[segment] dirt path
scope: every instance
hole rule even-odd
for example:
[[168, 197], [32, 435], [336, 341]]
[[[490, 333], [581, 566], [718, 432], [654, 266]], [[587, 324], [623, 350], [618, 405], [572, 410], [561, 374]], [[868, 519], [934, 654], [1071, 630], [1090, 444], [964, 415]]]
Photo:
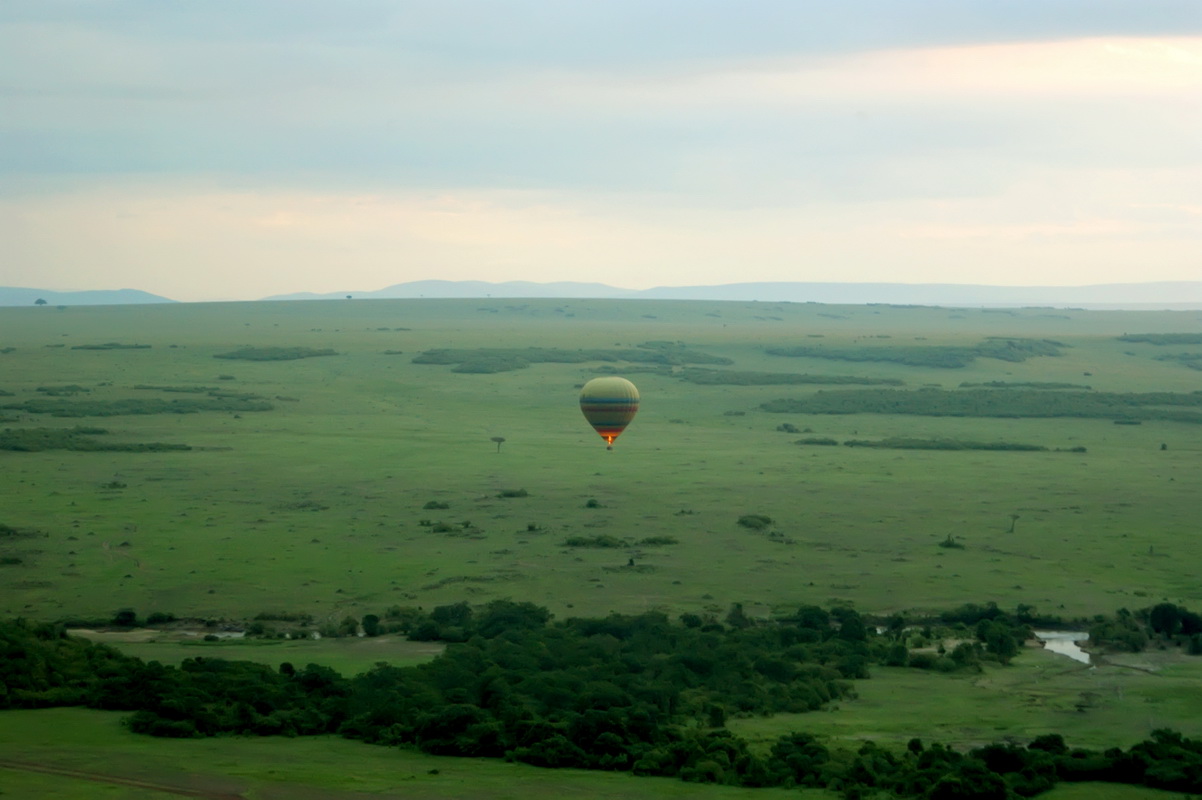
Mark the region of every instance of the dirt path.
[[135, 779], [89, 772], [39, 763], [23, 762], [0, 758], [0, 769], [20, 770], [104, 783], [147, 789], [183, 797], [200, 798], [204, 800], [245, 800], [243, 794], [172, 786]]

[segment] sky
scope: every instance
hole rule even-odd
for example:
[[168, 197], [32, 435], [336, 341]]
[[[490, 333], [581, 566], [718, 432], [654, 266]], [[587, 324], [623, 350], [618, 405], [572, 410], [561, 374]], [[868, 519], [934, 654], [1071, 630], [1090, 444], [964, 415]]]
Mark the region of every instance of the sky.
[[59, 290], [135, 288], [183, 301], [246, 300], [293, 292], [362, 292], [414, 280], [582, 281], [634, 289], [760, 281], [943, 283], [1058, 286], [1202, 279], [1202, 2], [1195, 0], [559, 0], [5, 0], [0, 5], [0, 285]]

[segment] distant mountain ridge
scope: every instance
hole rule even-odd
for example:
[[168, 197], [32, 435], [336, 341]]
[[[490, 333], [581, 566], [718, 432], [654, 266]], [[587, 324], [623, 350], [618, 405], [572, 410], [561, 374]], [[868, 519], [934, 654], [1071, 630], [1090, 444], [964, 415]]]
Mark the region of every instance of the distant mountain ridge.
[[[509, 281], [505, 282], [425, 280], [395, 284], [378, 290], [287, 294], [261, 298], [265, 301], [324, 300], [343, 299], [498, 298], [626, 299], [789, 302], [860, 305], [871, 304], [983, 307], [1049, 306], [1106, 309], [1202, 309], [1202, 281], [1152, 282], [1049, 287], [1041, 286], [1001, 286], [962, 284], [851, 283], [819, 282], [754, 282], [704, 286], [665, 286], [642, 290], [630, 290], [598, 283]], [[174, 303], [171, 299], [135, 289], [72, 291], [66, 292], [32, 288], [0, 287], [0, 306], [33, 306], [40, 298], [48, 305], [106, 305]]]
[[1100, 308], [1160, 308], [1173, 309], [1202, 308], [1202, 281], [1153, 282], [1054, 287], [948, 284], [766, 282], [697, 286], [660, 287], [644, 290], [629, 290], [596, 283], [556, 282], [552, 283], [425, 280], [398, 284], [369, 292], [305, 293], [271, 296], [263, 300], [304, 300], [352, 298], [357, 299], [466, 298], [586, 298], [790, 302], [813, 302], [831, 304], [870, 304], [961, 306], [1070, 306]]
[[66, 305], [70, 306], [85, 305], [114, 305], [160, 303], [173, 303], [177, 301], [135, 289], [69, 291], [65, 292], [40, 289], [13, 287], [0, 287], [0, 306], [19, 306], [36, 305], [38, 300], [44, 300], [46, 305]]

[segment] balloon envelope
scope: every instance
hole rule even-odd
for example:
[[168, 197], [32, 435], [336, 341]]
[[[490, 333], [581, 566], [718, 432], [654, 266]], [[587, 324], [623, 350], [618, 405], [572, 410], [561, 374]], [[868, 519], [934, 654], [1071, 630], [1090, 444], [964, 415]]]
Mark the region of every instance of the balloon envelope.
[[624, 378], [610, 376], [592, 379], [583, 386], [580, 396], [580, 405], [585, 418], [612, 449], [613, 442], [621, 434], [638, 411], [639, 393], [634, 384]]

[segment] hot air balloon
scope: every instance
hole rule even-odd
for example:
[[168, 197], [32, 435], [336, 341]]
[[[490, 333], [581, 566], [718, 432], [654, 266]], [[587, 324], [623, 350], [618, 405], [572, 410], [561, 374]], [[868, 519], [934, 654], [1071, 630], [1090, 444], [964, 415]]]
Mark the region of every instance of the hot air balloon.
[[607, 443], [607, 449], [612, 450], [614, 441], [624, 430], [637, 413], [639, 402], [639, 393], [634, 384], [624, 378], [611, 376], [592, 379], [585, 384], [581, 391], [580, 398], [581, 409], [586, 419]]

